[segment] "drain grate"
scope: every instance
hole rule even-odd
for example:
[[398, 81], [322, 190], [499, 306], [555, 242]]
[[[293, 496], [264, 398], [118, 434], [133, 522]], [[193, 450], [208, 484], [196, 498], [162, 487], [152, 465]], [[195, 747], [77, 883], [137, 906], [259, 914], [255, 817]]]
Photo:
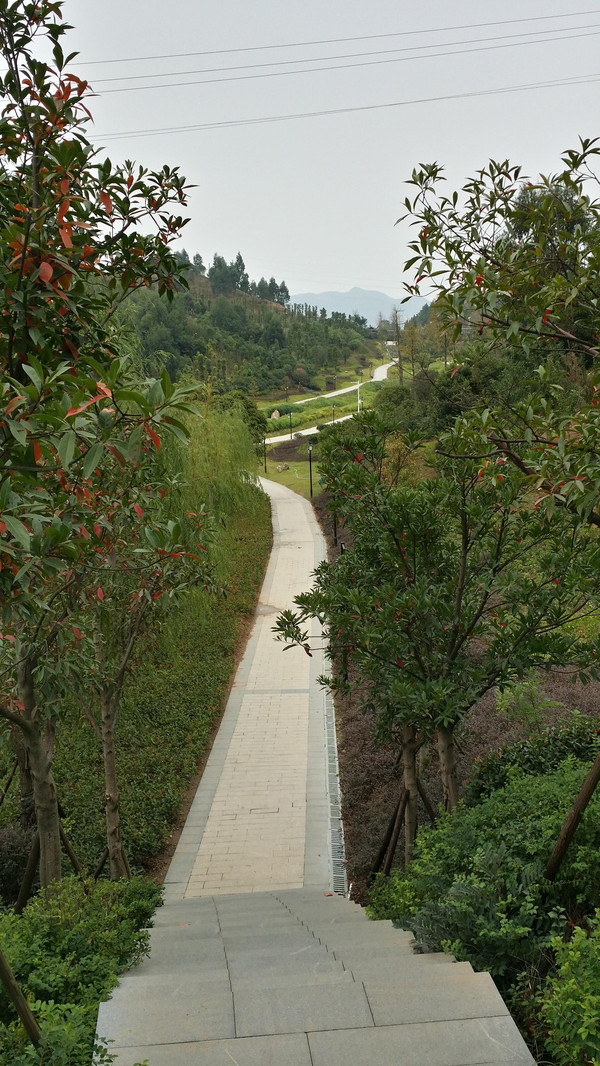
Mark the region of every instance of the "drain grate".
[[328, 772], [328, 786], [330, 817], [330, 840], [332, 875], [332, 884], [334, 893], [346, 896], [348, 890], [345, 860], [345, 851], [343, 827], [341, 812], [341, 795], [340, 791], [334, 706], [330, 691], [325, 692], [325, 720]]

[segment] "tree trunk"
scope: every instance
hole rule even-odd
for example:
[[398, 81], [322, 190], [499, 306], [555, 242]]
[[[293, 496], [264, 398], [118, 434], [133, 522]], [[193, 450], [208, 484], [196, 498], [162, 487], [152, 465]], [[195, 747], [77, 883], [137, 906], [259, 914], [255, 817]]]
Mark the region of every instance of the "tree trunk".
[[102, 740], [105, 782], [105, 807], [108, 855], [111, 881], [131, 877], [120, 836], [120, 796], [117, 780], [115, 745], [116, 712], [115, 699], [108, 688], [101, 692], [102, 724]]
[[6, 993], [17, 1013], [29, 1038], [35, 1047], [38, 1047], [41, 1041], [41, 1033], [36, 1020], [17, 982], [6, 958], [0, 948], [0, 980]]
[[561, 866], [570, 843], [574, 835], [582, 816], [600, 781], [600, 753], [599, 753], [587, 775], [562, 828], [550, 858], [544, 871], [544, 877], [550, 881], [554, 880]]
[[18, 680], [19, 696], [24, 707], [23, 716], [27, 724], [23, 732], [33, 783], [37, 824], [40, 842], [40, 882], [43, 889], [48, 888], [52, 881], [61, 879], [61, 857], [60, 824], [56, 789], [52, 771], [51, 745], [47, 746], [45, 734], [41, 730], [36, 705], [31, 661], [26, 658], [18, 665]]
[[372, 865], [368, 878], [368, 883], [372, 884], [375, 878], [376, 874], [380, 872], [393, 835], [401, 805], [405, 800], [405, 790], [403, 785], [398, 800], [393, 812], [385, 834], [376, 857]]
[[417, 783], [419, 794], [429, 816], [432, 825], [434, 825], [437, 819], [436, 812], [424, 787], [420, 778], [418, 778]]
[[402, 725], [402, 754], [404, 774], [404, 784], [407, 796], [405, 816], [405, 866], [410, 863], [417, 831], [417, 814], [418, 788], [416, 766], [416, 749], [415, 728], [411, 725]]
[[22, 732], [16, 725], [11, 728], [11, 740], [19, 768], [20, 802], [20, 822], [23, 829], [30, 829], [36, 822], [33, 777], [31, 772], [27, 747]]
[[438, 727], [438, 750], [445, 801], [446, 810], [452, 810], [458, 805], [458, 788], [456, 758], [453, 730], [447, 727]]
[[406, 809], [408, 795], [404, 787], [397, 810], [389, 847], [382, 866], [382, 872], [385, 876], [389, 876], [396, 851], [398, 841]]
[[40, 843], [39, 834], [36, 830], [17, 899], [14, 908], [14, 913], [18, 914], [22, 913], [30, 897], [33, 884], [38, 864], [40, 852]]

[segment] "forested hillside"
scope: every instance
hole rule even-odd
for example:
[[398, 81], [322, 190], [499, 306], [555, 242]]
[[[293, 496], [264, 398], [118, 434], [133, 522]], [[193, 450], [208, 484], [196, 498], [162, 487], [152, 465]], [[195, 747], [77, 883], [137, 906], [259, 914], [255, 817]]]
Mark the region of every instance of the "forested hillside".
[[293, 384], [310, 386], [316, 376], [343, 367], [351, 353], [363, 354], [366, 364], [372, 339], [367, 341], [365, 320], [340, 314], [327, 315], [310, 306], [287, 307], [289, 296], [285, 283], [262, 279], [257, 283], [249, 281], [241, 254], [229, 264], [217, 254], [207, 272], [199, 254], [190, 262], [187, 253], [177, 253], [185, 281], [172, 289], [170, 302], [163, 300], [156, 289], [143, 287], [136, 291], [120, 313], [120, 322], [138, 349], [146, 374], [157, 374], [165, 367], [174, 381], [184, 376], [210, 383], [213, 392], [240, 390], [253, 396]]

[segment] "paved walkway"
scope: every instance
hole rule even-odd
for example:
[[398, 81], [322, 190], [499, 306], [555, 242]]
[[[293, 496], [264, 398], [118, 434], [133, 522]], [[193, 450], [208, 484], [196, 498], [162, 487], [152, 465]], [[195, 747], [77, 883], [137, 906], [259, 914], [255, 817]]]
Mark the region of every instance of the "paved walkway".
[[324, 544], [308, 502], [281, 486], [265, 481], [273, 509], [274, 547], [260, 598], [255, 624], [204, 774], [166, 880], [165, 906], [156, 913], [149, 958], [125, 974], [110, 1000], [100, 1006], [97, 1033], [110, 1040], [119, 1066], [132, 1066], [146, 1059], [150, 1066], [411, 1066], [531, 1066], [532, 1060], [489, 975], [476, 973], [447, 955], [414, 955], [410, 933], [394, 929], [390, 922], [370, 923], [361, 908], [333, 893], [336, 859], [334, 855], [336, 763], [329, 706], [316, 678], [322, 670], [321, 653], [308, 657], [299, 648], [284, 652], [270, 631], [277, 614], [310, 586], [312, 570], [324, 555]]
[[275, 640], [271, 629], [280, 611], [293, 605], [294, 596], [310, 587], [312, 573], [326, 553], [324, 541], [309, 503], [287, 488], [265, 481], [272, 503], [274, 546], [260, 596], [255, 624], [231, 692], [224, 718], [166, 879], [169, 900], [219, 893], [253, 891], [316, 884], [330, 884], [327, 762], [323, 692], [316, 679], [323, 672], [322, 657], [317, 651], [310, 659], [301, 649], [284, 650]]

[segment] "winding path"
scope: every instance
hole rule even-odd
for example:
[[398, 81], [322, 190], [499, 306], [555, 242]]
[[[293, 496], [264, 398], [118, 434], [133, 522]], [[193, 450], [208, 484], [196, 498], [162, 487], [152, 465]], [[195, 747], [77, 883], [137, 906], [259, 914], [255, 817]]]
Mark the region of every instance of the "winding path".
[[[287, 433], [265, 438], [267, 444], [274, 444], [283, 442], [298, 436], [307, 436], [312, 435], [318, 432], [318, 428], [316, 425], [311, 427], [299, 430], [293, 431], [291, 435]], [[357, 390], [359, 386], [359, 382], [345, 388], [321, 395], [313, 396], [295, 402], [299, 404], [308, 403], [317, 399], [328, 399]], [[387, 378], [388, 370], [396, 364], [392, 363], [388, 363], [376, 368], [373, 374], [372, 381], [382, 381]], [[326, 425], [348, 420], [354, 415], [347, 415], [320, 424]]]
[[281, 485], [263, 482], [272, 504], [274, 544], [252, 631], [210, 757], [166, 879], [165, 904], [156, 914], [149, 958], [127, 972], [99, 1013], [98, 1034], [110, 1041], [119, 1066], [133, 1066], [146, 1058], [150, 1066], [413, 1066], [530, 1066], [533, 1062], [491, 978], [444, 954], [414, 955], [410, 934], [393, 928], [390, 922], [370, 923], [361, 908], [346, 900], [333, 717], [329, 700], [316, 681], [323, 665], [320, 651], [309, 658], [300, 648], [284, 652], [270, 631], [277, 614], [310, 586], [312, 570], [324, 556], [325, 546], [308, 502]]

